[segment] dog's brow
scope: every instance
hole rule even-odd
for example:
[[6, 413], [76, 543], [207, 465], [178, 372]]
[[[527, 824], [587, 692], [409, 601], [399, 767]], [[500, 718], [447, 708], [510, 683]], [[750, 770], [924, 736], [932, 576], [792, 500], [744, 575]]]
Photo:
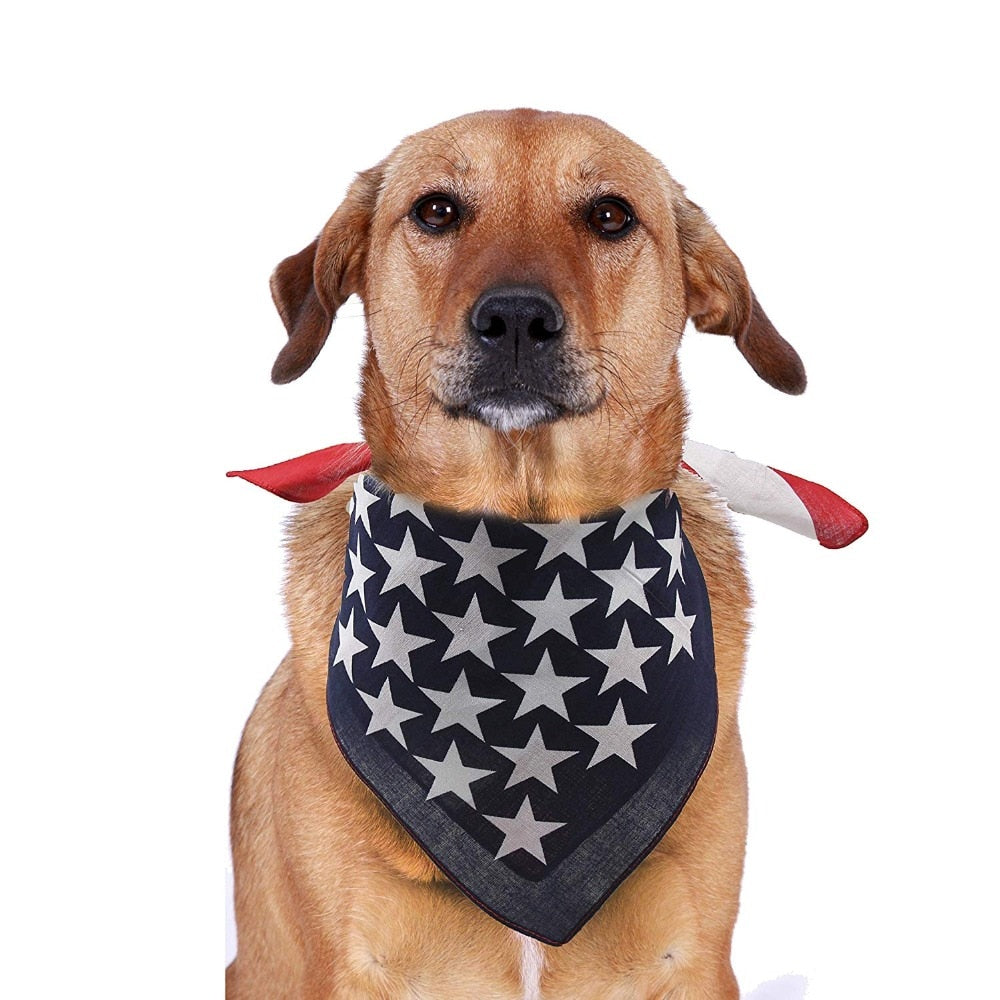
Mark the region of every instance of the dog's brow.
[[447, 141], [442, 140], [441, 144], [442, 148], [428, 150], [429, 157], [445, 160], [457, 174], [465, 174], [469, 171], [471, 164], [470, 158], [462, 149], [453, 135], [449, 133]]
[[436, 159], [443, 159], [451, 166], [455, 173], [463, 175], [467, 173], [470, 168], [470, 164], [467, 158], [463, 157], [459, 154], [457, 157], [447, 155], [443, 153], [435, 153], [431, 155]]
[[468, 171], [471, 164], [470, 158], [460, 146], [453, 132], [449, 129], [448, 133], [451, 149], [459, 163], [453, 163], [450, 157], [449, 160], [458, 172], [463, 174]]
[[578, 164], [578, 175], [583, 180], [589, 180], [601, 174], [606, 168], [606, 164], [600, 162], [599, 159], [603, 153], [612, 148], [610, 144], [605, 144], [592, 152]]

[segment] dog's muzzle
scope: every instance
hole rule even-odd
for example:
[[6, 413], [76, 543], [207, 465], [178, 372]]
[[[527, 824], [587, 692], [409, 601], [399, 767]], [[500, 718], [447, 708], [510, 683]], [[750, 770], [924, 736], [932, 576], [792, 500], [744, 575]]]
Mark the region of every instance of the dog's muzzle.
[[567, 371], [562, 359], [565, 324], [564, 313], [558, 301], [543, 288], [521, 285], [505, 285], [488, 289], [476, 301], [469, 314], [469, 332], [477, 362], [466, 409], [469, 415], [499, 430], [521, 429], [556, 419], [566, 411]]

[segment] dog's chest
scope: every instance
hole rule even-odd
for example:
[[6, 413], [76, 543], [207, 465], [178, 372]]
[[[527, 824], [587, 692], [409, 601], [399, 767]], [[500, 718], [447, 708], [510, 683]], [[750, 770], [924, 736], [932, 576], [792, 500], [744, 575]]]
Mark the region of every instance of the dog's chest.
[[[670, 986], [681, 925], [664, 918], [662, 893], [669, 890], [660, 877], [660, 864], [650, 859], [620, 888], [618, 904], [606, 907], [567, 946], [551, 947], [504, 927], [483, 913], [452, 886], [391, 878], [391, 887], [381, 874], [359, 891], [352, 909], [354, 919], [345, 937], [348, 961], [360, 996], [380, 996], [397, 1000], [438, 1000], [447, 996], [485, 1000], [628, 1000], [660, 998]], [[385, 910], [387, 893], [393, 893], [392, 916]]]

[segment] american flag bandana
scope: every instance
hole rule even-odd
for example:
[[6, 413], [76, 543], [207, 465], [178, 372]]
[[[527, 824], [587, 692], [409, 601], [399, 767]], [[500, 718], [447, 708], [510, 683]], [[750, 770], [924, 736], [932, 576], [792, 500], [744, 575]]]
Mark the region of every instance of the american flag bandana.
[[679, 500], [668, 490], [653, 492], [595, 518], [534, 524], [493, 516], [457, 514], [394, 493], [370, 475], [358, 479], [352, 503], [342, 607], [331, 638], [327, 698], [332, 730], [347, 761], [452, 881], [487, 913], [520, 932], [554, 945], [567, 942], [656, 844], [678, 815], [709, 759], [718, 718], [710, 608], [704, 577], [683, 528]]

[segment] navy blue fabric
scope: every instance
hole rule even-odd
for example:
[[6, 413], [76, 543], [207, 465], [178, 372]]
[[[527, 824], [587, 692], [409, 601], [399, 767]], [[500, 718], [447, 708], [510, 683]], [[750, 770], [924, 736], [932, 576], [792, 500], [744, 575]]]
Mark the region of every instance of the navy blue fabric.
[[[642, 516], [614, 537], [625, 512], [620, 508], [585, 522], [598, 525], [582, 541], [587, 566], [565, 552], [538, 564], [547, 543], [537, 527], [500, 517], [467, 515], [426, 507], [421, 517], [372, 477], [367, 477], [364, 517], [352, 512], [344, 596], [331, 642], [327, 705], [335, 737], [348, 762], [441, 868], [478, 905], [509, 926], [554, 945], [569, 940], [656, 843], [678, 815], [708, 760], [716, 733], [717, 699], [710, 609], [705, 582], [690, 542], [683, 535], [678, 499], [667, 490], [641, 498]], [[491, 545], [515, 551], [498, 566], [502, 591], [480, 574], [462, 580], [462, 558], [448, 540], [470, 542], [483, 523]], [[518, 606], [558, 593], [571, 600], [592, 599], [570, 617], [574, 639], [552, 629], [529, 639], [538, 605]], [[484, 739], [462, 724], [435, 729], [441, 709], [432, 694], [457, 689], [497, 702], [470, 717]], [[485, 622], [510, 629], [480, 650], [448, 656], [456, 618], [476, 608]], [[515, 762], [496, 748], [523, 748], [535, 734], [547, 749], [566, 752], [544, 775], [515, 782]], [[519, 715], [527, 691], [513, 679], [548, 669], [559, 678], [573, 678], [573, 686]], [[452, 791], [432, 795], [435, 777], [421, 760], [439, 762], [457, 751], [465, 775], [475, 774], [464, 796]], [[602, 691], [610, 668], [592, 652], [614, 650], [628, 636], [642, 662], [640, 671]], [[383, 593], [393, 552], [411, 544], [417, 556], [441, 564]], [[594, 573], [613, 569], [627, 578], [629, 564], [645, 571], [644, 598], [616, 604], [609, 581]], [[430, 640], [408, 653], [379, 656], [379, 635], [397, 614], [407, 634]], [[599, 759], [601, 741], [585, 728], [608, 726], [618, 714], [632, 729], [623, 750]], [[397, 726], [405, 746], [386, 728], [373, 731], [373, 699], [382, 696], [406, 716]], [[528, 809], [529, 832], [545, 830], [525, 849], [508, 849], [515, 843], [494, 820], [515, 819]], [[680, 560], [671, 555], [663, 540], [682, 537]], [[372, 572], [352, 591], [352, 565]], [[354, 637], [348, 666], [340, 650], [343, 635]]]

